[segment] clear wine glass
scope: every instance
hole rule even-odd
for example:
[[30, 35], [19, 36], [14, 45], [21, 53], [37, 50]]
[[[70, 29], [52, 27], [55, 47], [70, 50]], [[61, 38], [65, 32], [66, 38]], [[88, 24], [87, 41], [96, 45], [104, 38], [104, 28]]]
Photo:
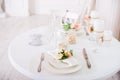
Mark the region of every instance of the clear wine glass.
[[[100, 35], [100, 33], [96, 33], [95, 38], [95, 43], [96, 45], [93, 51], [96, 53], [98, 53], [102, 50], [104, 39], [103, 35]], [[101, 34], [102, 34], [102, 33], [101, 32]]]
[[65, 31], [61, 30], [56, 30], [54, 33], [55, 42], [56, 48], [62, 49], [60, 48], [66, 48], [67, 46], [67, 33], [66, 35]]

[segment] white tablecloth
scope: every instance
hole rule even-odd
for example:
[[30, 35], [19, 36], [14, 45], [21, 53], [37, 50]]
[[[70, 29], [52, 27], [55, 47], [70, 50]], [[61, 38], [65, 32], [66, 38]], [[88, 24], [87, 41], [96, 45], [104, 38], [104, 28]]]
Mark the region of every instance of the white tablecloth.
[[[105, 45], [101, 48], [99, 53], [94, 53], [93, 50], [94, 49], [96, 45], [92, 42], [87, 39], [87, 37], [79, 37], [78, 41], [77, 42], [76, 47], [74, 45], [70, 47], [74, 47], [80, 50], [85, 47], [87, 49], [88, 55], [90, 59], [92, 66], [92, 68], [90, 69], [87, 68], [84, 60], [83, 63], [84, 64], [81, 70], [75, 73], [68, 74], [62, 75], [52, 73], [48, 71], [47, 70], [44, 64], [42, 67], [42, 70], [40, 74], [39, 72], [38, 74], [37, 69], [39, 62], [39, 58], [42, 52], [46, 52], [46, 50], [48, 51], [52, 49], [54, 49], [54, 42], [52, 41], [48, 42], [49, 40], [53, 40], [51, 39], [53, 38], [47, 37], [50, 33], [52, 30], [47, 26], [46, 28], [45, 26], [37, 29], [35, 29], [30, 31], [22, 34], [15, 38], [11, 43], [8, 51], [9, 55], [8, 55], [11, 62], [14, 67], [20, 72], [29, 77], [33, 79], [40, 80], [62, 80], [60, 79], [67, 80], [95, 80], [102, 79], [102, 80], [111, 76], [117, 72], [120, 68], [120, 58], [119, 60], [120, 54], [120, 48], [119, 44], [120, 44], [117, 40], [113, 38], [111, 44], [107, 45]], [[43, 34], [43, 43], [45, 43], [41, 46], [32, 46], [28, 44], [30, 39], [30, 35], [35, 34], [37, 33], [38, 34]], [[48, 38], [46, 41], [46, 37]]]

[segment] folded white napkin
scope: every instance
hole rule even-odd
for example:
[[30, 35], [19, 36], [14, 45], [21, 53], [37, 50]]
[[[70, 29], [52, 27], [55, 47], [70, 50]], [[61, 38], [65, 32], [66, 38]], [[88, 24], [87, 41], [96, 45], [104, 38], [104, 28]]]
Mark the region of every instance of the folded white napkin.
[[72, 56], [73, 57], [69, 57], [68, 59], [61, 60], [66, 63], [70, 66], [74, 66], [79, 64], [78, 63], [77, 59], [76, 59]]
[[[67, 64], [69, 65], [67, 66], [73, 66], [78, 65], [78, 62], [76, 58], [72, 56], [66, 59], [62, 60], [61, 61], [63, 62]], [[57, 54], [52, 53], [48, 54], [51, 55], [54, 59], [59, 60], [57, 58]]]

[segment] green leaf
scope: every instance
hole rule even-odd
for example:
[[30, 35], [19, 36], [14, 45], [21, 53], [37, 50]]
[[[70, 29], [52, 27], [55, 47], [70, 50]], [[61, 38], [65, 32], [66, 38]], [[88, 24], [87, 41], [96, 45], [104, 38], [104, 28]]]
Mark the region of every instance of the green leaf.
[[71, 24], [69, 23], [66, 24], [62, 26], [64, 26], [64, 30], [67, 31], [70, 29]]

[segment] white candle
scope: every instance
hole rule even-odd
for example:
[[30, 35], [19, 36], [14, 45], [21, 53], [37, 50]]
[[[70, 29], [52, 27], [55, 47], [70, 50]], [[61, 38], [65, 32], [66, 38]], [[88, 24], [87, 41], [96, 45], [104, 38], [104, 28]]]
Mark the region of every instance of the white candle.
[[110, 31], [104, 31], [104, 40], [107, 41], [111, 40], [112, 38], [112, 32]]
[[104, 30], [104, 21], [99, 19], [97, 20], [95, 20], [94, 25], [94, 31], [97, 32], [103, 32]]

